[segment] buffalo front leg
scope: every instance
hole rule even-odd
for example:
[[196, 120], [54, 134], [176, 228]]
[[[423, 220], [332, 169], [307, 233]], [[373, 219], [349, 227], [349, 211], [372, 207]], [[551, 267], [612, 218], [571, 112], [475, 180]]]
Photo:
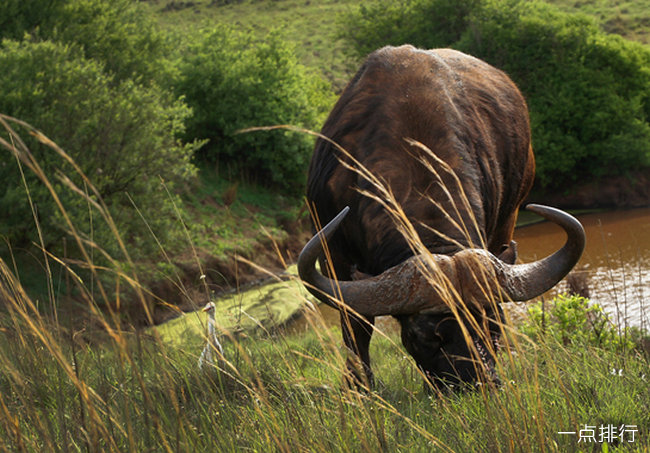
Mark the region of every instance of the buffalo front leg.
[[343, 310], [340, 316], [344, 343], [353, 355], [346, 360], [347, 373], [346, 378], [349, 385], [361, 388], [373, 388], [373, 374], [371, 369], [369, 351], [369, 345], [373, 331], [374, 317], [359, 317]]

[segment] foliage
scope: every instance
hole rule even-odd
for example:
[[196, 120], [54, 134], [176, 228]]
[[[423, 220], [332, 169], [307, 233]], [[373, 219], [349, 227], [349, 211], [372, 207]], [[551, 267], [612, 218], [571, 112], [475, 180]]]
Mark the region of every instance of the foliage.
[[[194, 171], [190, 161], [192, 145], [180, 145], [174, 135], [183, 131], [183, 121], [188, 115], [187, 107], [156, 87], [144, 87], [129, 80], [117, 81], [105, 72], [101, 63], [84, 58], [78, 47], [49, 42], [18, 42], [5, 40], [0, 49], [0, 111], [26, 121], [42, 131], [65, 151], [91, 180], [113, 215], [121, 234], [141, 253], [155, 245], [151, 241], [143, 242], [146, 229], [133, 209], [133, 202], [163, 239], [174, 232], [171, 199], [160, 186], [161, 177], [171, 189], [192, 177]], [[0, 178], [4, 183], [0, 197], [0, 210], [7, 215], [0, 226], [0, 232], [16, 245], [23, 246], [38, 239], [28, 197], [36, 207], [45, 245], [59, 248], [64, 226], [53, 199], [37, 176], [27, 171], [25, 175], [29, 195], [23, 185], [16, 158], [3, 150], [0, 169]], [[83, 192], [91, 191], [72, 166], [50, 147], [30, 137], [26, 142], [47, 178], [53, 180], [58, 176], [55, 185], [80, 231], [110, 250], [111, 236], [106, 223], [93, 221], [89, 202], [73, 190], [67, 179]]]
[[50, 21], [52, 17], [56, 17], [62, 6], [69, 0], [3, 0], [0, 4], [0, 40], [4, 38], [17, 39], [22, 39], [25, 34], [37, 32], [41, 25]]
[[505, 9], [502, 2], [489, 3], [476, 15], [471, 29], [457, 45], [464, 50], [479, 55], [509, 73], [520, 86], [529, 101], [534, 146], [536, 150], [538, 178], [542, 184], [556, 188], [581, 179], [623, 174], [650, 165], [650, 48], [600, 32], [596, 24], [584, 16], [564, 14], [541, 2], [522, 2]]
[[445, 47], [459, 40], [469, 25], [470, 15], [480, 4], [482, 0], [468, 0], [460, 2], [453, 0], [400, 0], [398, 1], [377, 1], [360, 5], [357, 10], [349, 14], [341, 16], [342, 35], [351, 45], [348, 50], [358, 58], [362, 58], [376, 49], [386, 45], [412, 44], [422, 48], [430, 48]]
[[[564, 13], [541, 1], [501, 0], [482, 0], [468, 3], [465, 10], [450, 23], [442, 12], [454, 2], [442, 0], [403, 0], [397, 5], [380, 3], [371, 8], [361, 7], [348, 22], [348, 36], [361, 52], [387, 44], [401, 44], [407, 41], [421, 47], [453, 47], [483, 59], [507, 72], [521, 88], [529, 103], [539, 183], [556, 189], [579, 180], [624, 174], [650, 165], [650, 51], [646, 46], [626, 41], [618, 36], [603, 34], [595, 22], [582, 15]], [[406, 31], [395, 24], [410, 24]]]
[[329, 91], [321, 79], [307, 71], [305, 67], [299, 64], [290, 45], [283, 41], [278, 33], [271, 33], [261, 42], [256, 42], [251, 32], [240, 32], [226, 27], [218, 27], [204, 31], [196, 43], [189, 48], [180, 66], [180, 76], [175, 88], [177, 93], [183, 96], [193, 111], [192, 117], [188, 119], [186, 137], [190, 139], [209, 139], [208, 143], [199, 151], [199, 157], [206, 162], [224, 164], [246, 173], [261, 182], [278, 186], [292, 193], [301, 193], [313, 141], [308, 135], [284, 131], [238, 133], [241, 129], [258, 126], [289, 125], [316, 129], [330, 103]]
[[163, 81], [169, 73], [165, 59], [170, 47], [152, 19], [138, 3], [132, 0], [9, 0], [0, 4], [0, 21], [4, 18], [17, 18], [17, 20], [7, 20], [9, 26], [5, 29], [0, 22], [0, 38], [22, 39], [25, 34], [30, 35], [32, 40], [50, 40], [81, 47], [84, 57], [101, 62], [105, 70], [114, 76], [115, 80], [136, 79], [142, 82]]
[[633, 348], [627, 330], [622, 334], [612, 322], [599, 304], [591, 303], [588, 299], [578, 296], [559, 295], [546, 305], [541, 301], [531, 306], [528, 310], [529, 318], [522, 324], [521, 331], [531, 337], [537, 339], [552, 338], [565, 345], [572, 343], [580, 345], [587, 345], [611, 348]]

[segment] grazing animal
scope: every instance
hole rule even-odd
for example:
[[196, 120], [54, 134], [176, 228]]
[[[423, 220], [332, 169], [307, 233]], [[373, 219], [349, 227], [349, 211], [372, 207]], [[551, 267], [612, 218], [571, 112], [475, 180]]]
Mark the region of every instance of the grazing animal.
[[[569, 237], [563, 248], [539, 262], [515, 265], [516, 245], [512, 240], [518, 209], [532, 186], [535, 168], [527, 107], [521, 93], [505, 73], [476, 58], [449, 49], [421, 50], [408, 46], [382, 48], [371, 54], [344, 90], [325, 123], [315, 147], [308, 175], [307, 198], [322, 223], [335, 219], [322, 232], [328, 243], [328, 260], [322, 257], [321, 236], [315, 236], [305, 247], [299, 259], [299, 273], [309, 290], [323, 302], [340, 309], [333, 298], [340, 294], [345, 305], [355, 311], [340, 310], [344, 343], [358, 358], [362, 366], [360, 371], [354, 359], [347, 361], [353, 382], [372, 385], [369, 348], [375, 316], [394, 315], [401, 325], [401, 342], [433, 385], [444, 386], [494, 379], [493, 355], [500, 332], [500, 307], [494, 300], [528, 300], [551, 288], [571, 270], [584, 250], [584, 232], [578, 221], [562, 211], [537, 205], [529, 208], [563, 227]], [[416, 253], [400, 229], [373, 177], [387, 188], [427, 250]], [[424, 268], [445, 278], [448, 285], [469, 308], [454, 316], [447, 293], [425, 276]], [[323, 271], [327, 277], [315, 270], [315, 262], [320, 256]], [[469, 346], [462, 326], [471, 338]]]

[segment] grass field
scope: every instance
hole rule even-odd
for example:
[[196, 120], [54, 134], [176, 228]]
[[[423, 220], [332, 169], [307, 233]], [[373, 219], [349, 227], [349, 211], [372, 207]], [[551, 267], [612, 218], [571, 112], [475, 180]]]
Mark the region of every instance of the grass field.
[[[110, 319], [96, 315], [105, 339], [98, 343], [97, 333], [84, 330], [65, 330], [41, 317], [4, 265], [0, 273], [0, 295], [8, 304], [0, 337], [0, 449], [7, 451], [385, 451], [544, 451], [559, 452], [582, 451], [646, 451], [650, 446], [650, 395], [647, 391], [649, 368], [641, 350], [622, 346], [594, 346], [579, 341], [559, 342], [550, 336], [533, 341], [511, 329], [497, 367], [504, 384], [498, 388], [479, 386], [476, 390], [442, 395], [428, 389], [411, 359], [406, 356], [395, 333], [376, 332], [371, 351], [378, 383], [373, 391], [357, 391], [341, 384], [346, 352], [340, 347], [340, 329], [327, 327], [318, 313], [307, 308], [306, 314], [310, 327], [300, 334], [287, 335], [281, 330], [258, 329], [222, 336], [225, 351], [218, 368], [199, 369], [196, 362], [203, 345], [204, 314], [195, 314], [148, 332], [125, 332], [113, 327]], [[593, 430], [593, 439], [579, 441], [579, 432]], [[604, 429], [617, 433], [602, 443]], [[286, 296], [300, 299], [288, 283]]]
[[578, 11], [593, 16], [600, 22], [603, 29], [610, 33], [619, 34], [628, 39], [638, 41], [646, 44], [650, 44], [650, 8], [647, 1], [643, 0], [634, 0], [630, 1], [620, 0], [552, 0], [548, 2], [554, 4], [566, 12]]
[[[608, 451], [615, 446], [623, 451], [647, 451], [650, 447], [649, 349], [640, 334], [602, 326], [580, 310], [525, 328], [503, 325], [502, 347], [496, 366], [502, 385], [480, 385], [460, 391], [440, 392], [426, 384], [421, 373], [403, 348], [396, 331], [377, 329], [370, 349], [377, 383], [372, 389], [345, 386], [343, 376], [348, 352], [342, 346], [340, 328], [329, 325], [307, 299], [299, 281], [290, 272], [273, 285], [232, 295], [219, 303], [218, 325], [224, 352], [214, 367], [198, 368], [198, 357], [205, 343], [206, 314], [193, 312], [163, 325], [145, 330], [125, 328], [107, 285], [102, 292], [92, 286], [111, 282], [96, 275], [84, 280], [64, 262], [62, 266], [76, 285], [86, 318], [83, 324], [56, 322], [57, 312], [46, 315], [39, 308], [42, 302], [31, 298], [6, 262], [0, 260], [0, 299], [4, 306], [0, 322], [0, 451], [369, 451], [488, 451]], [[95, 265], [90, 255], [87, 262], [74, 265], [121, 277], [113, 280], [116, 290], [130, 289], [145, 307], [148, 299], [133, 270], [127, 266], [109, 270]], [[303, 330], [284, 328], [299, 306], [305, 317]], [[50, 307], [57, 308], [56, 291], [51, 291]], [[585, 440], [579, 435], [590, 430], [594, 435]], [[178, 290], [192, 295], [180, 282]]]

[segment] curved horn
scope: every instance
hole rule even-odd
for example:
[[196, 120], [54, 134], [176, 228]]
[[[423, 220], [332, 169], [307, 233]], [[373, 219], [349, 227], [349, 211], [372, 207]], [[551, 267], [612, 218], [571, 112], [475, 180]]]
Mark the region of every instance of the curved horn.
[[306, 285], [307, 289], [316, 297], [324, 303], [334, 308], [338, 308], [336, 303], [332, 300], [339, 296], [334, 292], [337, 286], [337, 282], [325, 277], [318, 272], [315, 267], [315, 263], [319, 256], [323, 251], [323, 242], [327, 242], [335, 232], [341, 222], [351, 209], [347, 206], [323, 228], [309, 240], [300, 253], [297, 264], [299, 276]]
[[[298, 259], [298, 273], [308, 290], [322, 302], [338, 310], [341, 304], [335, 301], [342, 298], [346, 305], [360, 314], [370, 316], [408, 314], [415, 313], [426, 309], [428, 313], [448, 311], [448, 306], [441, 294], [446, 292], [433, 287], [428, 279], [420, 270], [425, 264], [416, 257], [412, 257], [377, 276], [357, 281], [338, 281], [327, 278], [316, 270], [315, 263], [318, 257], [323, 251], [323, 241], [329, 240], [349, 210], [347, 206], [305, 245]], [[452, 258], [445, 255], [432, 255], [435, 262], [444, 275], [456, 286], [455, 269]]]
[[[435, 270], [431, 270], [427, 260], [422, 257], [414, 256], [377, 276], [358, 281], [338, 281], [327, 278], [316, 270], [315, 261], [323, 250], [322, 242], [330, 239], [350, 209], [345, 208], [304, 246], [298, 260], [298, 271], [308, 290], [321, 301], [335, 308], [341, 308], [336, 299], [343, 299], [346, 305], [361, 314], [371, 316], [409, 314], [425, 311], [429, 313], [440, 313], [449, 311], [449, 304], [453, 299], [450, 295], [450, 286], [468, 302], [489, 303], [489, 291], [496, 295], [501, 292], [512, 300], [519, 301], [528, 300], [541, 294], [553, 287], [570, 271], [580, 258], [585, 246], [585, 234], [581, 224], [574, 217], [563, 211], [540, 205], [528, 205], [527, 209], [540, 215], [562, 227], [567, 232], [567, 241], [562, 248], [546, 258], [532, 263], [512, 265], [503, 262], [486, 250], [478, 249], [466, 249], [452, 256], [432, 254]], [[430, 277], [435, 274], [445, 276], [435, 284]]]
[[584, 249], [586, 240], [584, 229], [578, 220], [566, 212], [551, 207], [534, 204], [529, 204], [526, 209], [533, 212], [562, 227], [567, 234], [567, 240], [562, 248], [546, 258], [530, 263], [514, 265], [507, 265], [497, 260], [494, 261], [499, 281], [505, 294], [515, 301], [522, 301], [531, 299], [540, 295], [549, 290], [571, 271], [580, 258]]

